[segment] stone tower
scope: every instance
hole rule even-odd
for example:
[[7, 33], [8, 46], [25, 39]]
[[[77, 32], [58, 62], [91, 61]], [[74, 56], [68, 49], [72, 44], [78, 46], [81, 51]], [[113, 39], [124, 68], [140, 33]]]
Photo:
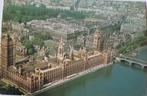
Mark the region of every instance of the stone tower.
[[97, 30], [94, 36], [93, 44], [93, 48], [97, 50], [100, 50], [100, 46], [101, 42], [100, 37], [101, 39], [101, 33]]
[[70, 50], [69, 55], [71, 60], [74, 60], [74, 48], [70, 45], [69, 44]]
[[6, 33], [6, 35], [5, 33], [2, 37], [1, 46], [1, 68], [5, 70], [7, 70], [9, 66], [16, 64], [15, 63], [15, 53], [14, 55], [15, 51], [14, 53], [15, 49], [15, 45], [12, 38], [11, 38], [9, 34]]
[[62, 37], [61, 37], [58, 47], [57, 56], [57, 60], [59, 64], [61, 60], [61, 62], [62, 62], [64, 58], [64, 47], [65, 43], [63, 41]]

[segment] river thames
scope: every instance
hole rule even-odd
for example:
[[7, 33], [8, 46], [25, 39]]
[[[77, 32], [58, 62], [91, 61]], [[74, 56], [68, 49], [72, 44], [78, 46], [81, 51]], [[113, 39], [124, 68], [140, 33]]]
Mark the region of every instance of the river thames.
[[[65, 84], [49, 90], [44, 92], [40, 94], [37, 95], [40, 96], [147, 96], [146, 91], [147, 93], [147, 72], [146, 72], [143, 70], [132, 67], [128, 65], [126, 65], [119, 63], [115, 63], [117, 64], [113, 64], [113, 65], [106, 68], [101, 69], [95, 72], [79, 78], [75, 80], [69, 82]], [[136, 57], [141, 59], [147, 61], [147, 47], [145, 47], [140, 53], [140, 54]]]

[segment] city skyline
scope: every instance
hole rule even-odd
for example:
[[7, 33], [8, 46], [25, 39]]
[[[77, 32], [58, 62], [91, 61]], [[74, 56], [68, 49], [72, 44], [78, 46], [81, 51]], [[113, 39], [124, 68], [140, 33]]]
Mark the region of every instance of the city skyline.
[[[0, 4], [0, 13], [1, 17], [0, 30], [1, 47], [0, 54], [1, 59], [0, 60], [0, 94], [17, 94], [34, 95], [41, 94], [40, 96], [90, 96], [103, 96], [101, 95], [110, 96], [140, 96], [147, 89], [142, 85], [145, 85], [147, 77], [143, 76], [147, 73], [143, 71], [147, 69], [146, 52], [142, 53], [145, 47], [146, 51], [147, 37], [145, 34], [146, 30], [146, 17], [145, 13], [146, 9], [144, 8], [145, 4], [142, 0], [75, 0], [75, 3], [70, 0], [14, 0], [10, 2], [2, 0]], [[81, 80], [81, 84], [69, 84], [65, 82], [72, 82], [77, 81], [74, 79]], [[132, 69], [138, 68], [140, 73]], [[135, 90], [136, 86], [141, 89]], [[65, 84], [68, 88], [63, 88]], [[4, 1], [6, 5], [3, 6]], [[86, 76], [90, 76], [90, 78]], [[136, 95], [132, 95], [136, 93]], [[128, 65], [130, 66], [123, 66]]]

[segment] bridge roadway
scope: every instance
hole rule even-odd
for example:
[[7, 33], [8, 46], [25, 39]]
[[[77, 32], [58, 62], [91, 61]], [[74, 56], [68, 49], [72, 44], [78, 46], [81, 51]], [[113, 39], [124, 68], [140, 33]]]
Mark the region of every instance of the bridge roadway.
[[147, 62], [144, 61], [139, 59], [128, 57], [120, 56], [122, 57], [117, 57], [117, 59], [121, 62], [128, 62], [128, 64], [132, 66], [139, 65], [140, 68], [141, 66], [141, 69], [147, 68]]

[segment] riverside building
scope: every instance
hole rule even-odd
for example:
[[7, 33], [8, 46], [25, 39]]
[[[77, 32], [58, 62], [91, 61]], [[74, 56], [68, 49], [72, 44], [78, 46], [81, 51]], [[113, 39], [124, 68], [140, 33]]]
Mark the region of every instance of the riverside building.
[[11, 36], [7, 33], [3, 34], [2, 38], [1, 47], [1, 63], [0, 68], [1, 78], [13, 85], [17, 86], [19, 89], [28, 94], [29, 93], [31, 94], [42, 89], [48, 87], [46, 86], [50, 86], [49, 84], [54, 82], [57, 81], [62, 80], [72, 75], [74, 76], [74, 74], [82, 72], [91, 68], [97, 67], [97, 66], [110, 63], [111, 61], [111, 53], [109, 50], [105, 51], [99, 51], [101, 37], [99, 32], [97, 32], [94, 37], [94, 39], [92, 43], [93, 45], [93, 50], [87, 51], [86, 48], [80, 48], [79, 50], [75, 50], [70, 45], [70, 51], [69, 53], [65, 53], [64, 45], [64, 41], [61, 37], [61, 40], [59, 41], [57, 53], [55, 57], [54, 58], [49, 57], [45, 55], [44, 54], [43, 59], [38, 57], [39, 58], [26, 58], [21, 61], [17, 62], [16, 59], [16, 42], [15, 37], [16, 35]]

